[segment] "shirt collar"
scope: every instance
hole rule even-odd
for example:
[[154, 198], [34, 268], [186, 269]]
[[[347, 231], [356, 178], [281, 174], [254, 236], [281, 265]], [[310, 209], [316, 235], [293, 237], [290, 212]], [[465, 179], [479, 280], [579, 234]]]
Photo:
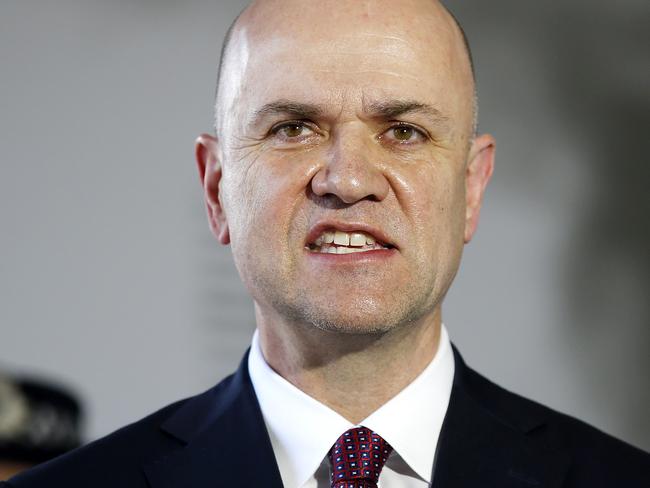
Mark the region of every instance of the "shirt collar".
[[[272, 370], [263, 357], [257, 329], [253, 336], [248, 365], [251, 379], [269, 435], [284, 485], [288, 487], [300, 487], [313, 475], [334, 443], [343, 432], [355, 426], [336, 412], [303, 392]], [[443, 324], [438, 350], [429, 365], [403, 390], [360, 423], [382, 436], [417, 475], [430, 483], [436, 446], [449, 401], [454, 373], [454, 361], [447, 331]]]
[[453, 354], [446, 328], [442, 325], [438, 350], [429, 365], [407, 386], [363, 421], [363, 425], [376, 432], [389, 443], [415, 473], [427, 482], [431, 482], [432, 468], [438, 440], [450, 398], [454, 374], [454, 363]]

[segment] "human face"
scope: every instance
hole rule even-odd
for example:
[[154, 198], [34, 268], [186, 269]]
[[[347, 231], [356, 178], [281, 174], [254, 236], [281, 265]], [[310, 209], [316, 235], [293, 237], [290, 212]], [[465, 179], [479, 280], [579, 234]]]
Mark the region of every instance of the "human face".
[[[219, 138], [208, 143], [211, 160], [199, 151], [212, 227], [223, 242], [231, 242], [236, 265], [262, 316], [344, 332], [383, 332], [433, 317], [456, 273], [464, 243], [471, 237], [483, 189], [491, 171], [491, 160], [477, 172], [472, 164], [489, 144], [471, 141], [473, 82], [461, 39], [449, 15], [434, 2], [406, 1], [396, 9], [393, 2], [302, 2], [286, 0], [261, 2], [243, 15], [227, 56], [217, 111]], [[355, 233], [381, 244], [370, 251], [341, 254], [323, 253], [322, 233], [338, 231], [340, 240]], [[470, 181], [470, 174], [482, 174], [482, 181]]]

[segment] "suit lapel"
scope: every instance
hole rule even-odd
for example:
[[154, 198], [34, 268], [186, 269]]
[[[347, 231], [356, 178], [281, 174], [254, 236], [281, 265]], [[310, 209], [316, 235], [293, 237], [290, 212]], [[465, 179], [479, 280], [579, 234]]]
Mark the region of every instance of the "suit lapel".
[[[565, 451], [550, 448], [552, 435], [544, 419], [544, 409], [528, 402], [525, 408], [517, 408], [523, 400], [498, 387], [468, 368], [454, 346], [455, 368], [454, 383], [449, 405], [439, 440], [433, 472], [433, 488], [560, 488], [571, 459]], [[248, 352], [236, 373], [205, 393], [190, 400], [161, 426], [162, 431], [178, 440], [178, 449], [144, 465], [144, 472], [152, 488], [175, 488], [179, 486], [202, 488], [263, 486], [267, 488], [282, 488], [281, 478], [259, 406], [248, 373]]]
[[168, 455], [155, 459], [144, 466], [146, 476], [152, 488], [169, 488], [183, 486], [195, 488], [264, 486], [270, 488], [282, 488], [282, 483], [264, 421], [251, 384], [247, 366], [248, 352], [244, 357], [237, 372], [207, 392], [190, 400], [162, 425], [161, 429], [179, 441], [179, 448]]
[[456, 369], [450, 402], [438, 445], [432, 487], [445, 488], [452, 486], [456, 488], [484, 487], [507, 488], [560, 488], [569, 464], [569, 456], [564, 452], [547, 448], [549, 437], [543, 416], [543, 410], [531, 403], [528, 409], [517, 408], [517, 402], [524, 401], [498, 387], [468, 368], [454, 346]]

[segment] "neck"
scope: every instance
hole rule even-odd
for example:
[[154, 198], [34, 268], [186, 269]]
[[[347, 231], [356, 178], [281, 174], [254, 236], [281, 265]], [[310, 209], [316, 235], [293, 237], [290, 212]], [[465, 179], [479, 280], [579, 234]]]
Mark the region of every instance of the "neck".
[[359, 423], [398, 393], [416, 378], [432, 360], [438, 348], [441, 330], [441, 309], [437, 306], [432, 314], [416, 322], [405, 324], [382, 334], [354, 334], [325, 331], [312, 326], [298, 326], [278, 321], [268, 321], [256, 306], [256, 314], [262, 352], [269, 366], [288, 381], [307, 394], [331, 408], [355, 425]]

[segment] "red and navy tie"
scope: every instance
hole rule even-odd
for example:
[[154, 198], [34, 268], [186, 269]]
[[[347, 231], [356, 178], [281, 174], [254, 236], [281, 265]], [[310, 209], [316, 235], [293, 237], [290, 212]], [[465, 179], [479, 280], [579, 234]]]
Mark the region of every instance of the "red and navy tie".
[[340, 436], [328, 454], [331, 467], [331, 488], [376, 488], [381, 471], [389, 455], [393, 449], [381, 436], [362, 426], [350, 429]]

